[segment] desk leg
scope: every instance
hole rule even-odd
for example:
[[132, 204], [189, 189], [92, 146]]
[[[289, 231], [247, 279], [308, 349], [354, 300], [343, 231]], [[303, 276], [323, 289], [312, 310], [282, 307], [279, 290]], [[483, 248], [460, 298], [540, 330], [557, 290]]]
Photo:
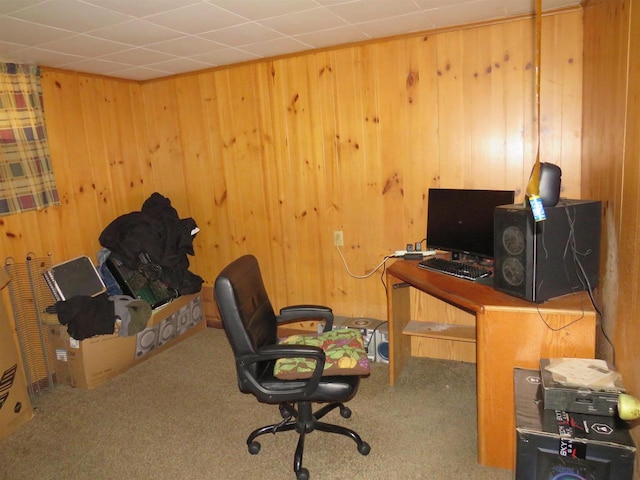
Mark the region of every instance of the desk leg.
[[411, 355], [411, 337], [402, 333], [410, 318], [410, 287], [391, 275], [387, 273], [388, 317], [389, 349], [389, 384], [393, 386], [397, 377], [398, 377]]
[[478, 459], [480, 464], [514, 470], [516, 457], [515, 426], [515, 410], [513, 372], [514, 367], [538, 369], [540, 358], [572, 357], [593, 358], [595, 354], [595, 315], [591, 312], [557, 312], [541, 306], [534, 310], [485, 310], [484, 314], [477, 314], [477, 374], [478, 412]]

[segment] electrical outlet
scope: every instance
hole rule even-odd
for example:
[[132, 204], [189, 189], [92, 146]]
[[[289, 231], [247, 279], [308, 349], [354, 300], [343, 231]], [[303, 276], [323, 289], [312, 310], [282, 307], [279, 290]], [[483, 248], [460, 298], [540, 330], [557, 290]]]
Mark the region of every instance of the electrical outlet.
[[344, 244], [344, 242], [343, 231], [339, 230], [340, 231], [334, 231], [334, 245], [337, 246], [343, 246]]

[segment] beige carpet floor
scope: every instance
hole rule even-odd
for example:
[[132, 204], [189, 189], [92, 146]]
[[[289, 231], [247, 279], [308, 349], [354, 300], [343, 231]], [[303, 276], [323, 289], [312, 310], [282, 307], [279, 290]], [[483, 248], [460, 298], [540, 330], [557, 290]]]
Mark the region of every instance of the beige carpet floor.
[[[293, 480], [293, 454], [298, 439], [294, 431], [261, 437], [262, 449], [258, 455], [250, 455], [244, 442], [251, 429], [279, 420], [278, 407], [258, 403], [253, 397], [237, 390], [232, 354], [222, 330], [208, 329], [143, 362], [92, 391], [60, 386], [37, 397], [35, 418], [9, 438], [0, 441], [0, 477], [5, 480], [119, 479], [228, 479]], [[374, 363], [370, 377], [363, 379], [358, 395], [348, 404], [354, 413], [350, 419], [342, 419], [338, 412], [332, 412], [324, 420], [351, 426], [372, 446], [369, 456], [360, 455], [351, 439], [316, 431], [307, 437], [303, 464], [310, 472], [312, 480], [418, 479], [433, 480], [505, 480], [513, 478], [513, 471], [485, 467], [477, 464], [475, 365], [428, 359], [412, 359], [394, 387], [389, 387], [387, 365]]]

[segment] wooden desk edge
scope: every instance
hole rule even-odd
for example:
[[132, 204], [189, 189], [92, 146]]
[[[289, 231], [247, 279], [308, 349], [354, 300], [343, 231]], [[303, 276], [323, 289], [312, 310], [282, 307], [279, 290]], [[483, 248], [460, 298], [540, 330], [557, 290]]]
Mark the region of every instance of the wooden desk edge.
[[586, 291], [572, 293], [550, 299], [542, 303], [531, 302], [496, 290], [490, 286], [419, 268], [416, 261], [398, 260], [387, 268], [387, 278], [391, 276], [408, 285], [471, 313], [480, 314], [484, 313], [486, 309], [497, 310], [510, 310], [515, 309], [529, 311], [536, 311], [543, 310], [548, 313], [557, 313], [562, 314], [581, 310], [586, 313], [595, 311]]

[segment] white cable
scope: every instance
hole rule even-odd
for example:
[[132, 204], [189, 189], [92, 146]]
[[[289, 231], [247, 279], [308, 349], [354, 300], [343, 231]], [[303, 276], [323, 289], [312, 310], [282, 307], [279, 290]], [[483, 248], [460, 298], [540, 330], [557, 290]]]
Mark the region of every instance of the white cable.
[[343, 254], [339, 246], [336, 246], [344, 265], [347, 272], [351, 277], [358, 279], [364, 279], [369, 277], [375, 273], [379, 268], [383, 266], [388, 259], [392, 258], [392, 256], [385, 256], [381, 262], [369, 273], [364, 275], [355, 275], [350, 271]]

